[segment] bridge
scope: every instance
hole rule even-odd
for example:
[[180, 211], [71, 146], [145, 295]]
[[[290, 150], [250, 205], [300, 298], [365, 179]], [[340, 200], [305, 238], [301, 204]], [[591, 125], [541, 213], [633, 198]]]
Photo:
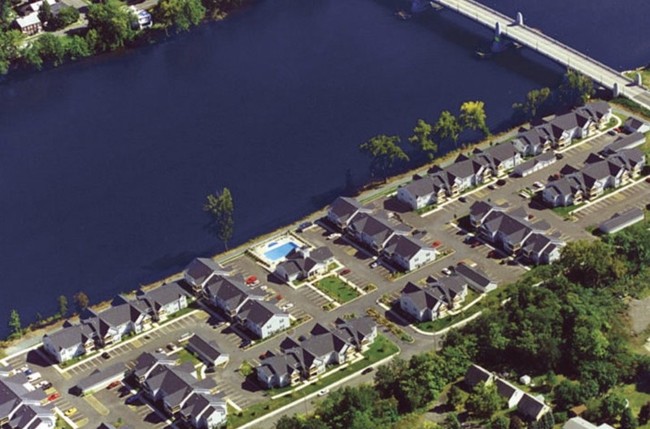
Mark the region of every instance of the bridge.
[[[473, 0], [433, 0], [428, 7], [438, 4], [495, 30], [495, 36], [506, 37], [515, 42], [534, 50], [547, 57], [567, 67], [577, 71], [589, 77], [595, 82], [612, 91], [615, 96], [624, 96], [636, 102], [646, 108], [650, 109], [650, 91], [641, 86], [640, 76], [634, 81], [624, 76], [619, 72], [537, 30], [526, 26], [522, 14], [518, 13], [515, 19], [511, 18]], [[429, 4], [427, 0], [413, 0], [413, 10], [421, 9], [423, 4]]]

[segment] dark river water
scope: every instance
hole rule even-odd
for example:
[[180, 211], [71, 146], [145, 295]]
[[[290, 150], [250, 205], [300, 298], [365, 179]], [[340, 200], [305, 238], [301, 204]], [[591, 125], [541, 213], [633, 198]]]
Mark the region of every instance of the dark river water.
[[[405, 21], [395, 18], [395, 11], [410, 5], [399, 0], [266, 0], [221, 23], [213, 23], [154, 46], [98, 58], [31, 75], [11, 78], [0, 84], [0, 226], [1, 320], [15, 307], [25, 321], [56, 312], [56, 296], [85, 290], [94, 302], [181, 270], [194, 256], [218, 253], [222, 245], [205, 231], [206, 215], [201, 210], [206, 194], [227, 185], [235, 196], [235, 245], [293, 221], [329, 203], [335, 196], [369, 180], [369, 160], [357, 150], [360, 143], [377, 133], [400, 134], [405, 140], [417, 117], [432, 120], [444, 109], [457, 110], [461, 102], [471, 99], [485, 100], [490, 127], [502, 130], [510, 124], [511, 106], [531, 89], [559, 83], [563, 71], [559, 66], [524, 49], [487, 60], [478, 59], [474, 51], [490, 42], [491, 31], [447, 11], [427, 13]], [[648, 0], [508, 0], [486, 2], [510, 15], [522, 9], [527, 22], [621, 70], [648, 63], [648, 40], [642, 32], [650, 7]]]

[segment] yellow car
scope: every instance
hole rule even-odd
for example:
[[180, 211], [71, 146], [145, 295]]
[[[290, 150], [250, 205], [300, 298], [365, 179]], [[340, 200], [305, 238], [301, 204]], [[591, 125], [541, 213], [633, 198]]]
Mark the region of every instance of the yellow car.
[[68, 409], [63, 413], [68, 417], [69, 417], [73, 415], [78, 411], [76, 407], [73, 407]]

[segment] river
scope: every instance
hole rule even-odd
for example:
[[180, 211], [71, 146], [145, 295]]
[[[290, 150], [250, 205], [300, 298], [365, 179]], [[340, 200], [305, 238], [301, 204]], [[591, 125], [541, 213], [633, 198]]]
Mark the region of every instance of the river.
[[[260, 2], [221, 23], [211, 23], [162, 43], [133, 51], [99, 57], [39, 73], [7, 79], [0, 84], [0, 264], [2, 279], [1, 320], [15, 307], [25, 321], [57, 311], [56, 297], [85, 290], [94, 302], [181, 270], [194, 256], [218, 253], [223, 246], [205, 231], [206, 215], [201, 210], [206, 194], [224, 186], [231, 188], [236, 205], [234, 245], [289, 223], [329, 203], [338, 194], [369, 181], [369, 160], [357, 150], [360, 143], [378, 133], [400, 134], [405, 141], [417, 118], [433, 120], [443, 108], [455, 111], [464, 100], [485, 100], [490, 127], [500, 130], [509, 125], [512, 103], [521, 99], [530, 89], [559, 83], [563, 69], [525, 49], [480, 61], [473, 52], [490, 41], [491, 31], [447, 11], [432, 12], [403, 21], [394, 16], [396, 10], [410, 6], [399, 0], [275, 0]], [[528, 1], [524, 12], [527, 22], [617, 68], [627, 69], [647, 62], [648, 44], [641, 43], [642, 23], [650, 8], [646, 0], [627, 0], [624, 7], [610, 0]], [[512, 15], [520, 1], [487, 1]], [[602, 31], [605, 22], [611, 22], [614, 30]], [[621, 13], [632, 5], [639, 13]], [[589, 20], [572, 17], [587, 12]]]

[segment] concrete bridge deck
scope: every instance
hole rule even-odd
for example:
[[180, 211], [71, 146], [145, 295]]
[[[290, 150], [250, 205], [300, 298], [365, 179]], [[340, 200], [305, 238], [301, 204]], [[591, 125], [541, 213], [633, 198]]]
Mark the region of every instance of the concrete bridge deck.
[[601, 85], [621, 95], [631, 99], [644, 107], [650, 109], [650, 91], [636, 84], [617, 71], [537, 30], [525, 26], [523, 19], [519, 23], [514, 19], [472, 0], [435, 0], [435, 2], [445, 7], [493, 29], [499, 29], [502, 35], [522, 45], [532, 49], [546, 56], [559, 63], [577, 71], [589, 77]]

